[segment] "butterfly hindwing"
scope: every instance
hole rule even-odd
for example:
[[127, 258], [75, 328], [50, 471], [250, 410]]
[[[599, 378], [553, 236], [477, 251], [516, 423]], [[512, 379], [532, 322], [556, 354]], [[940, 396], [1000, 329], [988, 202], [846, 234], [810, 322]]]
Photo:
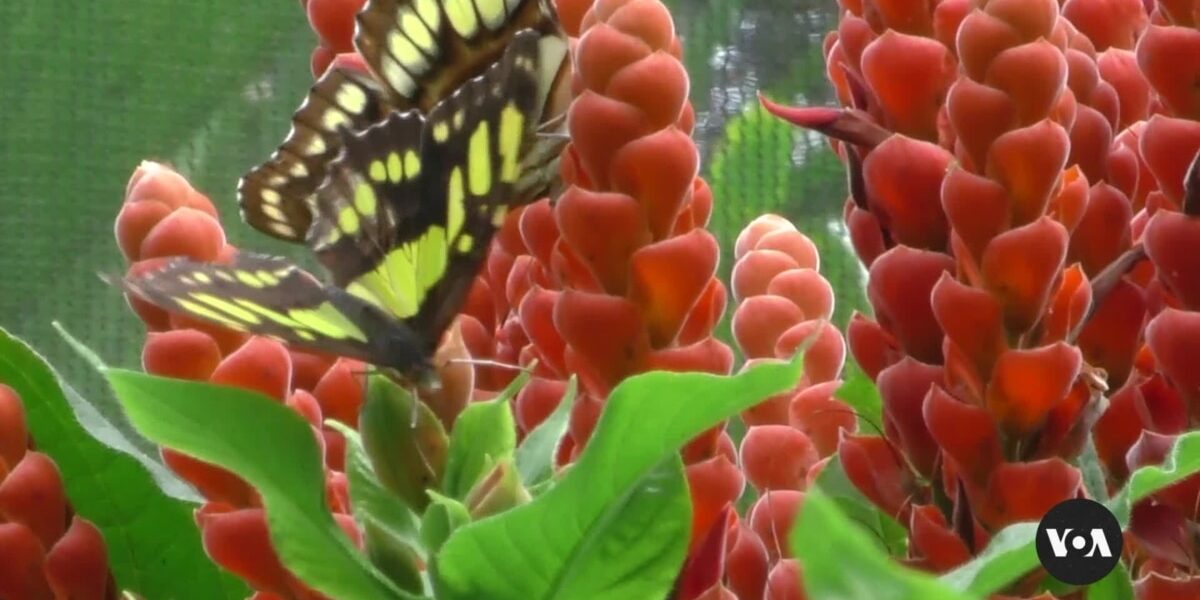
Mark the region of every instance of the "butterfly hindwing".
[[285, 259], [241, 252], [231, 264], [204, 263], [182, 258], [174, 259], [158, 270], [122, 281], [125, 289], [167, 310], [187, 315], [232, 329], [271, 337], [295, 346], [358, 359], [378, 365], [406, 368], [413, 358], [396, 352], [398, 346], [408, 345], [413, 356], [420, 356], [420, 346], [407, 326], [338, 288], [325, 286], [314, 277]]
[[304, 241], [314, 215], [312, 195], [327, 176], [328, 165], [341, 151], [341, 129], [360, 130], [380, 120], [391, 111], [379, 84], [368, 76], [345, 69], [332, 68], [313, 85], [301, 106], [293, 116], [292, 130], [270, 159], [250, 170], [238, 183], [238, 196], [243, 218], [249, 225], [276, 238], [294, 242]]

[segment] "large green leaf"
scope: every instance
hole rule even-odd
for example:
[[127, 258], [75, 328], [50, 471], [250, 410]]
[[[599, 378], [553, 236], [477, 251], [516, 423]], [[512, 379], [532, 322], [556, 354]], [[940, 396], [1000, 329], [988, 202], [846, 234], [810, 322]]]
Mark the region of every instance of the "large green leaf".
[[256, 488], [262, 498], [274, 545], [283, 563], [305, 583], [331, 597], [361, 599], [416, 598], [398, 589], [359, 554], [333, 519], [326, 501], [320, 453], [308, 423], [296, 412], [260, 394], [236, 388], [159, 377], [123, 370], [109, 369], [106, 374], [131, 422], [150, 440], [233, 471]]
[[502, 396], [492, 400], [472, 403], [463, 410], [456, 419], [451, 433], [445, 472], [442, 481], [442, 492], [461, 501], [474, 485], [496, 461], [513, 455], [517, 444], [515, 421], [507, 398]]
[[[128, 454], [113, 450], [123, 444], [120, 434], [85, 402], [30, 348], [0, 328], [0, 381], [14, 388], [25, 404], [30, 430], [39, 450], [52, 457], [62, 473], [66, 490], [76, 512], [101, 528], [108, 550], [110, 567], [119, 585], [147, 597], [203, 600], [217, 598], [240, 599], [248, 595], [243, 583], [220, 572], [205, 554], [192, 515], [193, 504], [165, 496], [158, 486], [175, 478], [163, 471], [154, 476], [146, 469], [162, 469], [155, 463], [148, 464], [133, 457], [139, 453], [131, 448]], [[90, 435], [106, 438], [104, 445]]]
[[465, 526], [449, 538], [437, 558], [440, 589], [446, 598], [532, 599], [615, 598], [663, 598], [682, 564], [688, 540], [690, 513], [676, 452], [691, 437], [769, 396], [791, 388], [800, 377], [800, 357], [788, 363], [763, 364], [731, 378], [695, 373], [650, 373], [626, 379], [612, 393], [585, 451], [556, 485], [524, 506]]
[[[984, 595], [999, 591], [1038, 565], [1035, 547], [1036, 522], [1014, 524], [998, 532], [979, 556], [942, 577], [943, 581], [958, 589]], [[1132, 504], [1161, 489], [1200, 471], [1200, 432], [1192, 432], [1178, 437], [1166, 461], [1160, 466], [1142, 467], [1132, 474], [1126, 486], [1105, 504], [1116, 516], [1122, 527], [1127, 526]]]
[[870, 532], [872, 542], [893, 556], [905, 556], [908, 545], [908, 532], [893, 518], [885, 513], [868, 500], [848, 478], [840, 462], [839, 456], [834, 455], [822, 470], [817, 479], [816, 485], [836, 503], [845, 516]]
[[836, 501], [818, 488], [814, 488], [807, 493], [790, 537], [794, 556], [800, 561], [807, 597], [813, 600], [965, 600], [969, 597], [940, 582], [932, 575], [903, 567], [882, 550], [866, 531], [857, 526], [839, 510]]

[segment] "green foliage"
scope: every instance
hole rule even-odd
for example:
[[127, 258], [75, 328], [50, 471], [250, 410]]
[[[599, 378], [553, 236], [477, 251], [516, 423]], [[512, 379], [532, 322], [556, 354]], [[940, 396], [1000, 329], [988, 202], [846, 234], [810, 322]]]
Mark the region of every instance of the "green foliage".
[[790, 363], [761, 365], [735, 377], [723, 377], [694, 373], [650, 373], [627, 379], [613, 391], [585, 451], [556, 485], [527, 504], [494, 517], [472, 523], [455, 532], [437, 558], [439, 589], [448, 598], [660, 598], [669, 590], [685, 555], [690, 523], [690, 506], [677, 449], [694, 435], [766, 397], [790, 388], [800, 376], [799, 359]]
[[577, 394], [578, 382], [573, 375], [568, 383], [563, 397], [553, 412], [539, 425], [530, 431], [516, 451], [516, 462], [521, 475], [521, 481], [526, 487], [531, 488], [548, 481], [553, 473], [555, 452], [560, 441], [567, 430], [571, 410]]
[[817, 486], [826, 497], [834, 502], [844, 514], [846, 518], [856, 523], [870, 534], [871, 542], [893, 557], [905, 557], [908, 546], [907, 532], [903, 526], [868, 500], [848, 478], [838, 458], [835, 454], [817, 477]]
[[[993, 536], [987, 547], [976, 558], [943, 576], [942, 580], [956, 589], [982, 595], [997, 592], [1038, 565], [1035, 547], [1036, 523], [1018, 523], [1005, 528]], [[1122, 527], [1127, 527], [1132, 504], [1161, 489], [1200, 471], [1200, 432], [1191, 432], [1178, 437], [1164, 465], [1142, 467], [1131, 475], [1125, 487], [1105, 504], [1116, 516]]]
[[513, 456], [517, 446], [515, 422], [509, 401], [529, 379], [529, 372], [524, 372], [499, 395], [490, 401], [470, 403], [456, 418], [451, 432], [447, 463], [441, 486], [442, 493], [459, 500], [464, 499], [473, 486], [496, 462]]
[[965, 600], [970, 597], [940, 582], [932, 575], [903, 567], [880, 549], [876, 542], [842, 513], [833, 499], [817, 487], [806, 495], [790, 539], [793, 554], [801, 562], [806, 593], [811, 600]]
[[844, 377], [844, 382], [833, 395], [847, 404], [858, 416], [858, 432], [864, 435], [881, 434], [878, 428], [883, 427], [882, 401], [877, 388], [871, 380], [860, 369], [855, 369], [852, 373]]
[[64, 382], [35, 351], [0, 328], [0, 381], [13, 388], [23, 399], [30, 431], [40, 451], [52, 457], [62, 474], [64, 486], [75, 512], [97, 525], [106, 540], [110, 567], [119, 586], [150, 598], [207, 599], [220, 598], [239, 599], [247, 596], [245, 584], [219, 571], [206, 557], [192, 517], [193, 504], [166, 495], [160, 488], [172, 490], [178, 496], [195, 496], [155, 461], [148, 460], [124, 438], [123, 434]]
[[255, 487], [262, 499], [272, 540], [282, 562], [303, 581], [315, 589], [336, 598], [373, 599], [415, 597], [396, 588], [390, 580], [367, 562], [332, 518], [327, 504], [321, 458], [310, 425], [295, 411], [260, 394], [236, 388], [164, 378], [111, 368], [106, 374], [131, 422], [151, 440], [199, 459], [227, 468]]

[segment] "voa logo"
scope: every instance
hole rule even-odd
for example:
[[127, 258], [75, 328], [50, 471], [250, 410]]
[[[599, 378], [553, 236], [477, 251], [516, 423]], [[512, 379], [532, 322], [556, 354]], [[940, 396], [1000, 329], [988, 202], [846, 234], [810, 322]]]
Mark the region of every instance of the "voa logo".
[[[1061, 530], [1047, 528], [1045, 532], [1048, 537], [1054, 556], [1059, 558], [1066, 557], [1071, 550], [1080, 552], [1087, 548], [1086, 553], [1082, 555], [1088, 558], [1096, 556], [1109, 557], [1113, 556], [1104, 531], [1100, 528], [1092, 528], [1089, 532], [1077, 531], [1069, 528]], [[1068, 548], [1068, 538], [1070, 542], [1070, 548]]]
[[1105, 577], [1116, 565], [1120, 558], [1123, 542], [1120, 526], [1115, 517], [1104, 505], [1088, 499], [1072, 499], [1060, 503], [1051, 509], [1039, 523], [1036, 540], [1036, 547], [1039, 560], [1048, 573], [1060, 581], [1074, 585], [1089, 585]]

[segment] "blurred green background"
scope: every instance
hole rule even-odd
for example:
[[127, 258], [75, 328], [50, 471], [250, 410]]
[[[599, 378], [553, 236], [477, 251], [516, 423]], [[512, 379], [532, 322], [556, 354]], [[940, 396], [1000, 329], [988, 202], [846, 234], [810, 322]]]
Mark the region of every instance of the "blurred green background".
[[[101, 283], [95, 273], [124, 270], [111, 230], [128, 177], [143, 158], [173, 164], [216, 203], [231, 242], [239, 247], [298, 256], [294, 249], [254, 232], [239, 221], [235, 199], [236, 180], [247, 168], [269, 155], [287, 130], [290, 116], [312, 81], [308, 61], [316, 40], [295, 0], [98, 0], [91, 2], [0, 2], [0, 301], [0, 325], [30, 342], [85, 394], [105, 394], [102, 382], [51, 328], [55, 319], [114, 366], [137, 366], [143, 332], [117, 292]], [[742, 226], [762, 212], [778, 212], [793, 220], [821, 248], [823, 273], [837, 289], [837, 324], [863, 305], [861, 269], [846, 245], [840, 219], [844, 190], [842, 169], [824, 141], [763, 115], [754, 96], [760, 88], [774, 99], [807, 104], [830, 104], [820, 43], [837, 18], [834, 0], [667, 0], [683, 39], [704, 172], [717, 197], [712, 227], [725, 246], [721, 270], [728, 275], [733, 240]]]

